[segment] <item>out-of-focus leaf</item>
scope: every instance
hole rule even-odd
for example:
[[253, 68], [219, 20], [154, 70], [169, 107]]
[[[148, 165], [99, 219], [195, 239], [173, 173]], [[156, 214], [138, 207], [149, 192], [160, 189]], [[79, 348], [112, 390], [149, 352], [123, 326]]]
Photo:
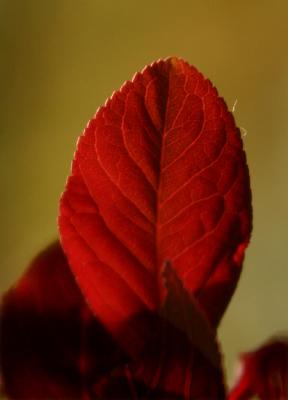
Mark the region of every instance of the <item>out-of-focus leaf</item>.
[[94, 317], [85, 303], [81, 293], [75, 282], [59, 243], [55, 243], [37, 257], [24, 275], [14, 287], [7, 292], [2, 301], [1, 312], [0, 338], [1, 342], [1, 378], [3, 386], [3, 392], [11, 399], [72, 399], [89, 398], [91, 383], [125, 360], [123, 355], [110, 337]]
[[238, 373], [237, 379], [229, 395], [229, 400], [248, 400], [256, 397], [262, 400], [288, 400], [288, 341], [287, 337], [273, 339], [254, 351], [242, 354], [240, 357]]

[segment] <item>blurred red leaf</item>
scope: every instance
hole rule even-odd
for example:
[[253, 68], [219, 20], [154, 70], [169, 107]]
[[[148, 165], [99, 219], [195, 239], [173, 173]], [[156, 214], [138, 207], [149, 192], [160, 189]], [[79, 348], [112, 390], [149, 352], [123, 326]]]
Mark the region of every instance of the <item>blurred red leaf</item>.
[[265, 345], [254, 351], [241, 355], [237, 380], [229, 395], [229, 400], [246, 400], [254, 398], [256, 396], [261, 400], [288, 400], [288, 338], [283, 337], [270, 340]]
[[236, 127], [231, 114], [213, 86], [196, 69], [180, 59], [170, 58], [147, 67], [111, 97], [90, 122], [79, 140], [70, 176], [61, 200], [59, 223], [62, 244], [74, 274], [91, 308], [107, 329], [116, 337], [123, 322], [145, 310], [158, 310], [166, 295], [161, 276], [161, 267], [165, 259], [171, 260], [186, 289], [197, 298], [212, 324], [217, 325], [226, 307], [238, 281], [245, 248], [249, 239], [251, 227], [251, 204], [248, 172], [239, 131]]
[[4, 393], [11, 399], [68, 399], [87, 398], [89, 388], [93, 382], [123, 361], [123, 355], [112, 339], [93, 316], [84, 301], [81, 293], [75, 282], [59, 243], [55, 243], [37, 257], [17, 284], [7, 292], [2, 301], [1, 310], [1, 333], [0, 337], [1, 345], [1, 377]]

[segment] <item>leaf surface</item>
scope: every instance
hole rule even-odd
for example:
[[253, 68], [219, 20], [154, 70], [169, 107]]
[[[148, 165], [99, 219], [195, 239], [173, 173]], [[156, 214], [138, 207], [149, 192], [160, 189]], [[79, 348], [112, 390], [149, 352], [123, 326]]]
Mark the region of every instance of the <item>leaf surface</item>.
[[196, 69], [180, 59], [170, 58], [147, 67], [112, 96], [89, 123], [78, 142], [71, 173], [61, 200], [59, 223], [62, 244], [74, 274], [92, 310], [115, 337], [124, 320], [128, 320], [142, 311], [159, 309], [166, 295], [161, 276], [161, 268], [165, 260], [171, 260], [186, 289], [197, 298], [211, 323], [217, 325], [235, 288], [240, 272], [245, 248], [248, 243], [251, 229], [251, 204], [248, 172], [240, 134], [223, 100], [219, 97], [215, 88]]
[[215, 333], [210, 326], [193, 296], [184, 289], [181, 281], [178, 277], [174, 269], [169, 262], [166, 262], [164, 266], [163, 273], [164, 284], [167, 289], [167, 296], [161, 311], [161, 315], [174, 326], [185, 334], [190, 343], [201, 352], [213, 366], [221, 370], [221, 357], [216, 340]]

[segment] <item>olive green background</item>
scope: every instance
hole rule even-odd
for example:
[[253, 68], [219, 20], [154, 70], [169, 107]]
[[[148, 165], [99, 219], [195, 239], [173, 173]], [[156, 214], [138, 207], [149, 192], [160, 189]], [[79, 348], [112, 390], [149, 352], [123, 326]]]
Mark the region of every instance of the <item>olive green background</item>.
[[1, 292], [5, 291], [22, 273], [29, 260], [57, 235], [58, 200], [68, 174], [77, 138], [99, 105], [137, 71], [156, 59], [173, 55], [182, 57], [194, 65], [213, 81], [231, 109], [237, 98], [235, 114], [237, 123], [247, 131], [244, 142], [250, 168], [253, 194], [254, 226], [252, 241], [245, 260], [244, 271], [236, 293], [221, 326], [220, 335], [229, 377], [237, 353], [255, 347], [273, 334], [286, 331], [288, 319], [287, 271], [288, 170], [287, 166], [288, 122], [288, 1], [199, 1], [133, 1], [4, 0], [0, 0], [1, 82], [0, 132], [1, 172]]

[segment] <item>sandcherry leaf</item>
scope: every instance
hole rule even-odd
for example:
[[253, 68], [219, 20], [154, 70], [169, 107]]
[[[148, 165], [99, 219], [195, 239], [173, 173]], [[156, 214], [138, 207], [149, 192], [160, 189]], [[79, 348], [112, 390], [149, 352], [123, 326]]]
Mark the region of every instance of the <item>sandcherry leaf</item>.
[[161, 275], [162, 263], [169, 258], [186, 289], [198, 300], [212, 326], [217, 325], [233, 293], [239, 277], [245, 248], [248, 244], [251, 228], [251, 200], [248, 171], [239, 130], [235, 125], [233, 117], [209, 80], [205, 79], [196, 69], [180, 59], [170, 58], [155, 63], [136, 74], [132, 81], [126, 82], [97, 112], [79, 139], [71, 171], [60, 204], [59, 226], [62, 244], [72, 270], [83, 293], [93, 312], [116, 338], [123, 322], [142, 312], [159, 310], [166, 295]]

